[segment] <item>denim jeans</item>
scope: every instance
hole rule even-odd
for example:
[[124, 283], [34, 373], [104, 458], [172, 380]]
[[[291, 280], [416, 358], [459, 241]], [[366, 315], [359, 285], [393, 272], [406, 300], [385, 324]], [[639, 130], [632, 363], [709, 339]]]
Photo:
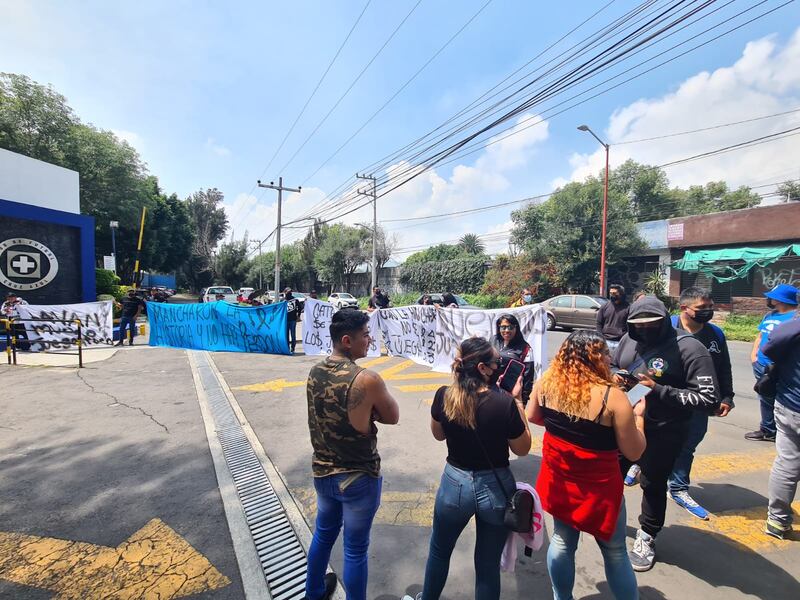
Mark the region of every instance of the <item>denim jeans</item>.
[[[626, 514], [624, 497], [612, 539], [608, 542], [595, 538], [603, 556], [606, 578], [616, 600], [635, 600], [639, 597], [636, 579], [629, 559], [625, 541], [626, 527]], [[578, 544], [580, 531], [554, 517], [554, 532], [551, 537], [547, 555], [547, 564], [553, 588], [554, 600], [572, 600], [575, 575], [575, 554]]]
[[306, 599], [317, 600], [324, 596], [324, 577], [333, 546], [344, 523], [344, 558], [343, 581], [348, 600], [365, 600], [368, 574], [368, 559], [367, 554], [372, 523], [380, 503], [382, 479], [363, 475], [341, 491], [339, 484], [353, 475], [348, 473], [313, 479], [317, 497], [317, 512], [315, 529], [307, 560]]
[[136, 334], [136, 317], [128, 317], [122, 316], [120, 321], [119, 334], [119, 342], [125, 342], [127, 335], [125, 330], [130, 329], [130, 342], [132, 343], [134, 338]]
[[690, 484], [690, 473], [696, 448], [704, 438], [708, 428], [708, 421], [709, 417], [707, 413], [700, 411], [694, 411], [689, 422], [688, 436], [678, 457], [675, 462], [668, 484], [669, 491], [672, 493], [682, 491], [688, 491]]
[[[450, 558], [460, 534], [474, 515], [476, 523], [476, 541], [474, 553], [475, 579], [475, 600], [497, 600], [500, 595], [500, 559], [509, 531], [502, 523], [507, 499], [491, 470], [481, 471], [467, 471], [454, 467], [448, 463], [445, 467], [435, 501], [433, 525], [422, 593], [423, 600], [438, 600], [448, 577]], [[509, 497], [517, 488], [510, 468], [496, 469]]]
[[[773, 397], [758, 395], [760, 406], [760, 412], [761, 416], [760, 429], [764, 432], [776, 435], [776, 427], [774, 415], [774, 408], [775, 398]], [[758, 362], [754, 362], [752, 366], [756, 382], [764, 374], [766, 367]]]
[[295, 352], [296, 342], [296, 330], [297, 320], [287, 320], [287, 338], [291, 352]]
[[775, 403], [775, 418], [777, 426], [776, 447], [777, 455], [772, 468], [769, 481], [769, 506], [768, 515], [770, 519], [777, 522], [786, 527], [790, 527], [793, 519], [792, 503], [795, 497], [800, 476], [800, 412], [793, 411], [779, 401]]

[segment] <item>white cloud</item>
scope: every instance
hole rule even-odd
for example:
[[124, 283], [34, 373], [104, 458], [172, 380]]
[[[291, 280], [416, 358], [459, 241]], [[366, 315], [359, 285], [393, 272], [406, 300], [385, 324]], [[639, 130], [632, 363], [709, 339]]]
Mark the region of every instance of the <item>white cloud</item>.
[[[696, 74], [680, 84], [675, 91], [656, 98], [641, 99], [617, 110], [611, 116], [605, 133], [611, 146], [610, 159], [612, 168], [631, 158], [641, 163], [658, 165], [792, 128], [800, 125], [800, 113], [687, 135], [627, 145], [614, 145], [624, 142], [744, 120], [800, 108], [800, 28], [782, 47], [773, 35], [748, 43], [739, 59], [730, 66]], [[800, 176], [797, 165], [797, 136], [666, 168], [671, 184], [683, 187], [724, 179], [732, 186], [761, 184]], [[569, 179], [574, 181], [599, 172], [604, 168], [604, 150], [599, 148], [591, 154], [575, 154], [570, 159], [572, 170]], [[564, 179], [557, 179], [553, 183], [562, 183]]]
[[209, 150], [218, 156], [222, 157], [231, 156], [231, 150], [225, 146], [217, 144], [213, 137], [209, 137], [205, 144], [205, 148]]

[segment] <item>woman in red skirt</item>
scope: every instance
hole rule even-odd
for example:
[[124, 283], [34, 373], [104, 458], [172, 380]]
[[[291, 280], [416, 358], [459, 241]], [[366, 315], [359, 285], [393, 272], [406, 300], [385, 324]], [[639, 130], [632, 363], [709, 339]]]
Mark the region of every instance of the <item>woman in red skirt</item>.
[[620, 451], [629, 460], [637, 460], [645, 450], [644, 421], [644, 400], [632, 408], [627, 396], [612, 381], [609, 350], [602, 335], [594, 331], [575, 331], [565, 341], [548, 369], [534, 387], [526, 412], [529, 421], [545, 427], [541, 468], [536, 485], [544, 509], [553, 516], [555, 525], [548, 552], [548, 567], [556, 600], [571, 600], [575, 576], [575, 557], [580, 531], [594, 536], [602, 552], [608, 583], [617, 600], [638, 599], [638, 589], [625, 545], [626, 516], [623, 495], [623, 482], [618, 459]]

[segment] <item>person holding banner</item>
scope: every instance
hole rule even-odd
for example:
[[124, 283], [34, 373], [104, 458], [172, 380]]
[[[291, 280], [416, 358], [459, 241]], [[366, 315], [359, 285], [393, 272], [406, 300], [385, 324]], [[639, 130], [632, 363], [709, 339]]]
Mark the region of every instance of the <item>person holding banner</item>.
[[452, 367], [453, 383], [437, 390], [431, 409], [431, 428], [434, 439], [447, 442], [448, 456], [435, 501], [433, 525], [421, 599], [438, 600], [447, 580], [451, 556], [458, 538], [471, 519], [475, 517], [477, 535], [475, 551], [475, 600], [497, 600], [500, 595], [500, 559], [509, 531], [504, 524], [506, 499], [516, 492], [515, 479], [509, 467], [509, 448], [516, 456], [527, 456], [531, 446], [531, 437], [524, 414], [521, 398], [523, 383], [520, 375], [511, 395], [495, 386], [499, 374], [500, 355], [485, 338], [473, 337], [461, 343]]
[[292, 354], [295, 352], [296, 344], [296, 329], [298, 320], [300, 319], [301, 309], [299, 301], [293, 296], [291, 287], [287, 287], [284, 291], [284, 298], [287, 303], [287, 334]]
[[515, 360], [524, 364], [522, 398], [523, 406], [526, 406], [533, 386], [534, 375], [532, 367], [532, 354], [530, 345], [526, 342], [522, 334], [519, 322], [513, 314], [503, 314], [498, 318], [493, 344], [500, 354], [500, 373], [504, 373], [511, 360]]

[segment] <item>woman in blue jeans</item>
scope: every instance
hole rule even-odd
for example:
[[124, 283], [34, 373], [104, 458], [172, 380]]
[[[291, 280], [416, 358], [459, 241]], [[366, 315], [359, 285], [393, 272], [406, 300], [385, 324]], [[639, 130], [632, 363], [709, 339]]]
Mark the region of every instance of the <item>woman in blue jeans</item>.
[[[476, 523], [476, 543], [474, 555], [476, 600], [497, 600], [500, 595], [500, 559], [509, 531], [503, 524], [506, 497], [516, 490], [515, 480], [509, 468], [509, 447], [517, 456], [526, 456], [530, 449], [531, 437], [524, 416], [521, 397], [523, 384], [521, 375], [511, 395], [498, 388], [500, 356], [489, 341], [481, 338], [472, 338], [462, 342], [453, 366], [453, 384], [438, 389], [432, 405], [431, 429], [435, 439], [447, 442], [448, 456], [435, 502], [433, 525], [422, 593], [416, 599], [435, 600], [439, 598], [447, 580], [450, 558], [460, 534], [474, 515]], [[492, 470], [494, 466], [505, 490], [501, 490]]]

